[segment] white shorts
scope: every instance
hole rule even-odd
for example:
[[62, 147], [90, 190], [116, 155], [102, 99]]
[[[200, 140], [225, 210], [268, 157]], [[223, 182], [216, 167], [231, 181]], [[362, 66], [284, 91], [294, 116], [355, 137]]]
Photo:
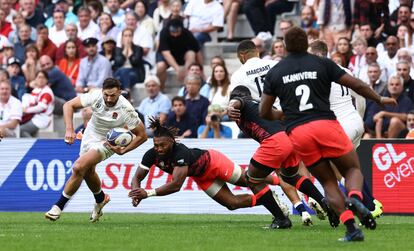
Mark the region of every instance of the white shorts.
[[82, 155], [92, 149], [96, 150], [101, 155], [102, 159], [101, 161], [102, 161], [108, 158], [114, 154], [115, 153], [111, 150], [110, 150], [104, 146], [104, 142], [106, 141], [106, 137], [98, 134], [90, 130], [86, 129], [83, 135], [81, 144], [80, 149], [80, 155]]
[[352, 113], [344, 117], [337, 117], [338, 122], [340, 123], [345, 132], [352, 142], [354, 146], [355, 150], [360, 144], [360, 142], [364, 132], [364, 126], [362, 118], [360, 116], [356, 110]]

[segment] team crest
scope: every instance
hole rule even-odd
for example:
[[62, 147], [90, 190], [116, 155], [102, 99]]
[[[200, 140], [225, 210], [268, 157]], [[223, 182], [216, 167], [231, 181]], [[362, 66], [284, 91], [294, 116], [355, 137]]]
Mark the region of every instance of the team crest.
[[113, 119], [117, 119], [118, 115], [118, 113], [114, 112], [113, 111], [112, 117]]
[[101, 107], [101, 103], [97, 103], [95, 107], [98, 109]]

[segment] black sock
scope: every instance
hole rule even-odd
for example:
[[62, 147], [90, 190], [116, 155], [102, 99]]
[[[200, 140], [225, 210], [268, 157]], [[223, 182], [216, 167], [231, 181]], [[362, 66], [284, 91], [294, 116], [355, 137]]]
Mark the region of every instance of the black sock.
[[98, 202], [98, 204], [103, 202], [105, 197], [105, 195], [103, 191], [101, 190], [99, 193], [95, 194], [94, 195], [96, 202], [97, 204]]
[[263, 205], [267, 210], [271, 212], [273, 216], [277, 219], [282, 219], [286, 218], [283, 213], [282, 211], [276, 202], [274, 198], [271, 190], [268, 190], [265, 194], [257, 200], [257, 205]]
[[355, 221], [354, 219], [350, 219], [345, 222], [344, 223], [345, 227], [346, 225], [347, 231], [348, 232], [350, 233], [355, 231], [356, 230], [356, 226]]
[[63, 210], [66, 204], [70, 199], [70, 198], [65, 197], [62, 193], [61, 196], [57, 202], [54, 204], [57, 206], [62, 210]]
[[371, 191], [364, 178], [364, 180], [362, 193], [363, 195], [363, 203], [370, 211], [374, 211], [375, 209], [375, 204], [373, 203], [374, 199], [372, 195]]
[[322, 201], [324, 197], [315, 186], [309, 179], [304, 179], [299, 188], [299, 192], [300, 191], [310, 197], [311, 197], [317, 201], [321, 206], [323, 205], [323, 201]]
[[295, 207], [295, 208], [301, 216], [303, 212], [306, 212], [306, 209], [302, 202], [298, 202], [300, 203], [296, 203], [294, 207]]

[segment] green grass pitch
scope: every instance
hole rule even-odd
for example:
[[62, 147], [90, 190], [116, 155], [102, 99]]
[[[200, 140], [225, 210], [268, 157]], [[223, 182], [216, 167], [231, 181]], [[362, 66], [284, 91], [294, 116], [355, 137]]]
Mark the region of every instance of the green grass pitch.
[[63, 251], [68, 250], [74, 251], [89, 250], [158, 250], [210, 250], [214, 251], [229, 250], [243, 251], [248, 250], [372, 250], [380, 251], [393, 250], [414, 250], [414, 216], [386, 216], [377, 220], [378, 226], [376, 230], [364, 230], [366, 241], [358, 243], [340, 243], [336, 240], [344, 235], [345, 227], [341, 226], [335, 230], [331, 229], [327, 221], [320, 221], [314, 217], [314, 227], [302, 227], [299, 216], [290, 216], [294, 225], [291, 230], [271, 230], [263, 228], [271, 223], [271, 217], [263, 215], [210, 215], [138, 214], [105, 214], [98, 223], [89, 223], [88, 214], [74, 213], [64, 213], [58, 222], [50, 222], [45, 220], [42, 213], [0, 213], [0, 250], [10, 251], [15, 250]]

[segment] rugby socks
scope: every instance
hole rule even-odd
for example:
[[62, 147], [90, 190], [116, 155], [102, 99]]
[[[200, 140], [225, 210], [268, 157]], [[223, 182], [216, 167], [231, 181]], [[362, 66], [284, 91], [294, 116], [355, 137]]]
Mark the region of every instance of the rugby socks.
[[363, 194], [363, 203], [370, 211], [374, 211], [375, 209], [375, 204], [373, 203], [374, 199], [374, 198], [368, 185], [364, 179], [362, 194]]
[[345, 210], [340, 216], [340, 221], [346, 226], [347, 230], [347, 232], [351, 233], [355, 231], [357, 228], [355, 223], [354, 216], [351, 210]]
[[314, 198], [321, 206], [325, 203], [322, 201], [324, 198], [324, 197], [309, 179], [305, 177], [301, 177], [295, 185], [296, 189], [310, 197]]
[[362, 202], [363, 198], [362, 192], [355, 190], [353, 190], [349, 192], [348, 195], [349, 198], [354, 198]]
[[297, 210], [300, 215], [302, 215], [303, 212], [306, 212], [306, 209], [302, 202], [298, 202], [294, 204], [294, 208]]
[[103, 191], [101, 189], [99, 192], [95, 193], [94, 194], [95, 199], [97, 204], [102, 203], [104, 201], [105, 197], [105, 195]]
[[72, 196], [67, 195], [67, 194], [63, 191], [60, 198], [55, 205], [59, 207], [62, 211], [63, 210], [66, 204], [71, 198]]
[[271, 212], [274, 217], [278, 219], [284, 219], [286, 218], [273, 196], [272, 192], [268, 186], [266, 186], [266, 187], [254, 195], [256, 201], [256, 205], [262, 205], [270, 212]]

